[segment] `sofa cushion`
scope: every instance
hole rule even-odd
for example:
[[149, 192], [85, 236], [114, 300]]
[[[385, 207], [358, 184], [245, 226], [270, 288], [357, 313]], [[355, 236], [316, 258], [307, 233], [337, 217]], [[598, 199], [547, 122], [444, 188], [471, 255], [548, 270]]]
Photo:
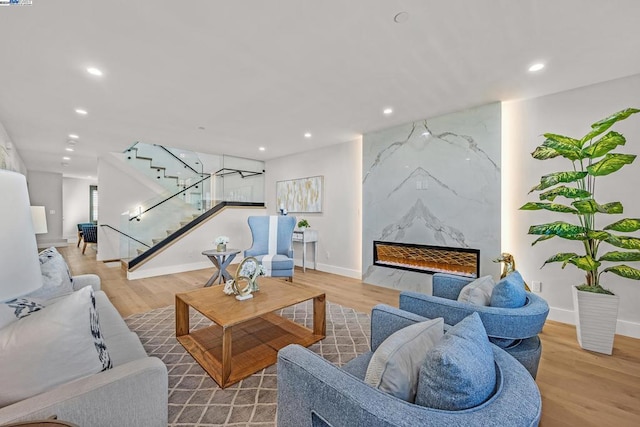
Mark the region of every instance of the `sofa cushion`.
[[130, 331], [124, 320], [103, 291], [95, 291], [96, 305], [100, 318], [100, 322], [102, 334], [106, 338], [123, 333], [128, 333]]
[[403, 400], [410, 402], [414, 402], [417, 387], [419, 370], [424, 360], [427, 350], [433, 347], [439, 342], [443, 335], [444, 318], [437, 318], [405, 327], [394, 333], [384, 340], [374, 353], [369, 363], [364, 381], [368, 384]]
[[100, 332], [99, 321], [91, 288], [83, 288], [60, 301], [19, 320], [0, 330], [0, 376], [2, 383], [0, 390], [0, 407], [7, 405], [40, 393], [61, 384], [111, 368], [110, 358]]
[[148, 357], [138, 337], [135, 333], [127, 331], [119, 334], [108, 337], [105, 337], [105, 342], [108, 349], [111, 360], [114, 367], [120, 366], [128, 362]]
[[526, 302], [526, 292], [524, 286], [524, 281], [519, 272], [514, 271], [499, 281], [494, 288], [491, 297], [491, 306], [501, 308], [518, 308], [524, 306]]
[[463, 410], [479, 405], [489, 398], [496, 386], [496, 371], [493, 352], [481, 320], [476, 311], [450, 329], [436, 346], [428, 351], [423, 365], [420, 369], [417, 393], [415, 403], [419, 405], [442, 410]]
[[43, 287], [29, 294], [25, 297], [47, 300], [62, 296], [67, 295], [73, 292], [73, 279], [66, 263], [61, 254], [57, 251], [55, 247], [51, 247], [39, 253], [40, 266], [43, 282]]
[[44, 308], [41, 300], [29, 298], [17, 298], [12, 300], [0, 303], [0, 329], [16, 321]]
[[492, 292], [496, 284], [492, 276], [488, 275], [479, 278], [471, 282], [463, 287], [456, 301], [482, 306], [487, 306], [490, 304]]

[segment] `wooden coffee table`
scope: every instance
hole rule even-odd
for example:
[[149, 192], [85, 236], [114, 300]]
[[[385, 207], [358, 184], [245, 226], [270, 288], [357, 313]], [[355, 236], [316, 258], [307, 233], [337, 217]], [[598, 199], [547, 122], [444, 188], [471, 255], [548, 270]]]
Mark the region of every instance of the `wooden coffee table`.
[[[222, 388], [229, 386], [272, 364], [276, 363], [278, 350], [292, 343], [308, 346], [324, 338], [326, 334], [325, 296], [323, 292], [298, 284], [265, 277], [259, 279], [260, 290], [250, 300], [238, 301], [232, 296], [223, 294], [222, 287], [209, 287], [185, 293], [176, 294], [176, 337], [181, 344]], [[313, 330], [275, 314], [275, 311], [313, 298]], [[189, 307], [193, 308], [216, 324], [208, 327], [189, 332]]]

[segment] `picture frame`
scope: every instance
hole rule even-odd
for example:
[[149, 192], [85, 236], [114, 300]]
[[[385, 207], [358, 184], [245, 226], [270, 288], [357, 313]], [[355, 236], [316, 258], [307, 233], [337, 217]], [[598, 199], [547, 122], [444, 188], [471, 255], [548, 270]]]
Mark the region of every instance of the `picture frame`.
[[276, 209], [279, 213], [280, 209], [285, 209], [289, 212], [294, 213], [322, 213], [323, 185], [323, 176], [308, 177], [281, 181], [276, 181]]

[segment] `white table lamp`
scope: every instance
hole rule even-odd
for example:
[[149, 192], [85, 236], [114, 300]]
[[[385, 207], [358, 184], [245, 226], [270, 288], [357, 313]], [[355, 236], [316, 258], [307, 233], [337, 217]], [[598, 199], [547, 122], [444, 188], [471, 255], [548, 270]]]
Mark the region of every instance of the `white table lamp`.
[[10, 300], [36, 290], [42, 287], [42, 279], [37, 246], [31, 214], [28, 192], [25, 177], [21, 174], [0, 169], [0, 194], [2, 198], [0, 205], [0, 302]]

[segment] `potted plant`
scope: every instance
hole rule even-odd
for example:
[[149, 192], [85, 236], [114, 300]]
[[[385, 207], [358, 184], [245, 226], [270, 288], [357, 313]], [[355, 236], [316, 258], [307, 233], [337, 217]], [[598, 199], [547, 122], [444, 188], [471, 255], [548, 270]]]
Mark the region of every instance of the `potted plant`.
[[[623, 214], [623, 205], [619, 202], [600, 203], [595, 196], [596, 178], [614, 173], [635, 160], [635, 155], [616, 153], [611, 151], [626, 143], [625, 136], [612, 130], [602, 136], [612, 125], [640, 111], [629, 107], [591, 125], [591, 131], [580, 139], [549, 133], [544, 134], [545, 140], [532, 154], [533, 158], [541, 161], [563, 156], [573, 164], [570, 170], [544, 175], [538, 184], [529, 192], [539, 192], [540, 202], [528, 202], [519, 209], [526, 210], [548, 210], [571, 218], [567, 221], [561, 220], [529, 227], [528, 234], [541, 236], [531, 245], [557, 237], [574, 241], [584, 249], [579, 253], [557, 253], [544, 262], [543, 267], [549, 263], [562, 262], [562, 269], [569, 263], [586, 273], [585, 283], [572, 287], [578, 340], [582, 348], [611, 355], [617, 319], [618, 297], [603, 287], [600, 276], [604, 273], [613, 273], [624, 278], [640, 280], [640, 270], [622, 263], [640, 261], [640, 239], [618, 233], [630, 233], [640, 229], [640, 219], [607, 220], [605, 226], [596, 223], [596, 216]], [[571, 201], [567, 204], [553, 203], [557, 197]], [[599, 255], [602, 243], [608, 251]]]
[[297, 224], [298, 228], [304, 229], [310, 227], [310, 226], [309, 222], [305, 219], [301, 219]]
[[215, 245], [216, 243], [216, 248], [217, 252], [225, 252], [226, 250], [226, 246], [230, 239], [226, 236], [218, 236], [214, 241]]

